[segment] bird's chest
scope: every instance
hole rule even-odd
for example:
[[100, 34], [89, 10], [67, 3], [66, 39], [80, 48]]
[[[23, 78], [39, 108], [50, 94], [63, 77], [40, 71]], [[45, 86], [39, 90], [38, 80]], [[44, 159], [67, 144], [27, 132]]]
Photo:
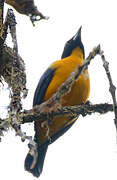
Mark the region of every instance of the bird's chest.
[[[81, 74], [77, 81], [72, 85], [70, 92], [63, 96], [62, 100], [62, 104], [63, 106], [76, 105], [80, 104], [84, 102], [84, 104], [87, 100], [89, 96], [90, 87], [89, 76], [88, 71], [86, 71], [82, 74]], [[81, 63], [71, 63], [67, 62], [63, 64], [56, 70], [56, 71], [54, 76], [46, 92], [45, 96], [45, 100], [49, 99], [58, 89], [67, 79], [71, 74], [78, 66], [79, 65], [77, 64], [81, 65]]]
[[86, 72], [80, 76], [76, 82], [72, 85], [71, 90], [71, 91], [62, 98], [62, 105], [65, 106], [80, 105], [78, 104], [84, 103], [86, 102], [89, 96], [90, 86], [89, 77], [88, 72]]

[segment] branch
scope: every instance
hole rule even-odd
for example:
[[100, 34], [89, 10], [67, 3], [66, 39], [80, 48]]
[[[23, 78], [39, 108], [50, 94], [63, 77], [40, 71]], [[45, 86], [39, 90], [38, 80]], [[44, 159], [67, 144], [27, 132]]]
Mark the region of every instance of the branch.
[[8, 13], [5, 19], [5, 23], [3, 20], [4, 5], [4, 0], [0, 0], [0, 55], [2, 60], [2, 54], [3, 46], [7, 35], [8, 23], [8, 19], [7, 21], [8, 15]]
[[[4, 0], [0, 0], [0, 25], [4, 24], [3, 23], [3, 17], [4, 5]], [[1, 29], [0, 28], [0, 30], [1, 30]]]
[[4, 0], [0, 0], [0, 59], [2, 56], [2, 51], [4, 42], [3, 37], [4, 28], [3, 25], [3, 16], [4, 4]]
[[[12, 9], [8, 9], [7, 16], [7, 20], [9, 27], [12, 39], [13, 43], [13, 47], [14, 45], [13, 50], [18, 59], [18, 48], [16, 33], [16, 23], [17, 25], [16, 21], [15, 16]], [[17, 59], [16, 59], [17, 62], [19, 60]]]
[[116, 88], [113, 83], [111, 75], [109, 68], [109, 62], [107, 62], [103, 53], [103, 51], [100, 51], [100, 55], [103, 62], [103, 66], [106, 72], [107, 77], [109, 82], [110, 88], [109, 86], [109, 91], [112, 97], [113, 102], [113, 106], [115, 117], [114, 121], [116, 128], [116, 132], [117, 130], [117, 107], [116, 94], [115, 95]]
[[[40, 106], [42, 105], [36, 106], [30, 110], [25, 110], [24, 112], [20, 113], [19, 118], [22, 119], [22, 124], [26, 123], [30, 123], [36, 121], [44, 122], [46, 120], [44, 119], [49, 119], [48, 121], [49, 123], [52, 121], [53, 117], [66, 116], [77, 117], [80, 115], [84, 116], [91, 115], [95, 113], [98, 113], [102, 115], [108, 112], [112, 112], [113, 110], [113, 104], [109, 104], [105, 103], [103, 104], [93, 104], [95, 105], [89, 104], [84, 104], [76, 106], [62, 107], [59, 110], [59, 111], [54, 110], [50, 113], [44, 112], [40, 112]], [[29, 144], [32, 148], [36, 145], [33, 140], [31, 136], [27, 136], [26, 133], [21, 131], [21, 130], [18, 126], [14, 125], [14, 128], [16, 132], [16, 135], [20, 136], [22, 141], [29, 140]], [[9, 119], [0, 119], [0, 136], [3, 136], [3, 133], [4, 131], [8, 131], [10, 127]], [[70, 121], [69, 119], [68, 121]]]
[[3, 120], [1, 124], [0, 130], [3, 131], [1, 130], [5, 131], [7, 129], [6, 126], [8, 127], [11, 126], [15, 129], [16, 133], [16, 134], [20, 136], [22, 140], [25, 139], [30, 139], [30, 138], [26, 136], [26, 134], [21, 131], [20, 124], [18, 116], [20, 111], [21, 111], [22, 107], [21, 101], [22, 97], [27, 97], [26, 96], [27, 94], [26, 85], [26, 81], [25, 66], [24, 62], [18, 54], [18, 48], [16, 34], [16, 22], [14, 14], [12, 10], [10, 9], [8, 9], [4, 27], [7, 29], [9, 27], [12, 38], [14, 48], [12, 49], [4, 45], [3, 47], [3, 51], [1, 61], [0, 76], [4, 78], [4, 79], [7, 83], [11, 93], [11, 101], [9, 106], [10, 110], [8, 113], [9, 113], [9, 117], [8, 120]]
[[36, 22], [34, 21], [39, 21], [43, 19], [48, 20], [49, 18], [48, 16], [44, 16], [38, 9], [35, 5], [34, 0], [29, 0], [31, 1], [27, 0], [6, 0], [6, 3], [14, 7], [19, 13], [24, 14], [30, 17], [30, 19], [33, 25], [36, 25], [34, 23]]
[[36, 106], [32, 109], [30, 110], [26, 110], [20, 114], [20, 118], [23, 118], [22, 124], [26, 123], [30, 123], [34, 121], [38, 121], [42, 122], [46, 120], [44, 119], [48, 119], [52, 120], [54, 118], [52, 117], [63, 116], [69, 116], [73, 117], [71, 116], [79, 117], [77, 116], [82, 115], [83, 117], [87, 115], [92, 115], [94, 113], [104, 114], [108, 112], [112, 112], [113, 110], [113, 104], [109, 104], [106, 103], [102, 104], [93, 104], [95, 105], [89, 104], [85, 104], [76, 106], [62, 107], [61, 105], [61, 107], [57, 112], [56, 109], [52, 109], [54, 110], [49, 113], [48, 111], [48, 113], [43, 111], [44, 112], [40, 112], [40, 109], [42, 109], [41, 105]]

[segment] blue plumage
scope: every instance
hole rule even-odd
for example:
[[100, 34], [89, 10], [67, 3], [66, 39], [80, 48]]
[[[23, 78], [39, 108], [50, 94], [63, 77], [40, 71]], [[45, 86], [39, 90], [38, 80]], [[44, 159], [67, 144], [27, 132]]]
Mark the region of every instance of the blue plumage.
[[[25, 161], [25, 169], [33, 174], [34, 176], [39, 177], [42, 171], [46, 152], [48, 147], [48, 143], [50, 142], [47, 142], [41, 145], [38, 145], [37, 149], [38, 155], [37, 159], [38, 159], [34, 167], [35, 168], [31, 168], [31, 166], [33, 161], [33, 157], [29, 152], [27, 155]], [[37, 86], [34, 96], [33, 102], [33, 106], [41, 104], [44, 100], [44, 97], [49, 84], [50, 84], [51, 81], [54, 75], [55, 69], [48, 68], [42, 76]], [[38, 132], [38, 128], [36, 124], [36, 122], [34, 123], [35, 131], [35, 140], [37, 143], [37, 144], [39, 143]]]
[[44, 100], [45, 93], [48, 87], [48, 86], [50, 83], [54, 75], [55, 69], [53, 69], [49, 68], [49, 70], [48, 68], [42, 76], [37, 86], [34, 96], [33, 102], [33, 106], [41, 104]]

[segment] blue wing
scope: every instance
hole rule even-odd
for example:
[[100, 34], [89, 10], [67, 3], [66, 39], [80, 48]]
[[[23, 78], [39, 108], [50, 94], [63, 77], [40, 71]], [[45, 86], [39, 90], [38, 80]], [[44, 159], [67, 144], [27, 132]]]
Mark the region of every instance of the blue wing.
[[41, 104], [44, 100], [44, 97], [47, 89], [54, 75], [54, 73], [56, 69], [49, 68], [49, 70], [48, 68], [42, 76], [37, 86], [34, 96], [33, 102], [33, 106]]

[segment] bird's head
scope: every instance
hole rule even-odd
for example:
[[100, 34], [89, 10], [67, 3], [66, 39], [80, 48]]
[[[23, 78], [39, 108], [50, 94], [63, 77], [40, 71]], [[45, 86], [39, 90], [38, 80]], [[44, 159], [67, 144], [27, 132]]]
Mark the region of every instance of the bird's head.
[[64, 47], [64, 49], [61, 57], [62, 59], [66, 57], [70, 56], [73, 50], [78, 47], [82, 50], [83, 56], [84, 58], [85, 56], [84, 47], [82, 42], [81, 39], [81, 30], [82, 26], [81, 26], [78, 31], [71, 39], [67, 41]]

